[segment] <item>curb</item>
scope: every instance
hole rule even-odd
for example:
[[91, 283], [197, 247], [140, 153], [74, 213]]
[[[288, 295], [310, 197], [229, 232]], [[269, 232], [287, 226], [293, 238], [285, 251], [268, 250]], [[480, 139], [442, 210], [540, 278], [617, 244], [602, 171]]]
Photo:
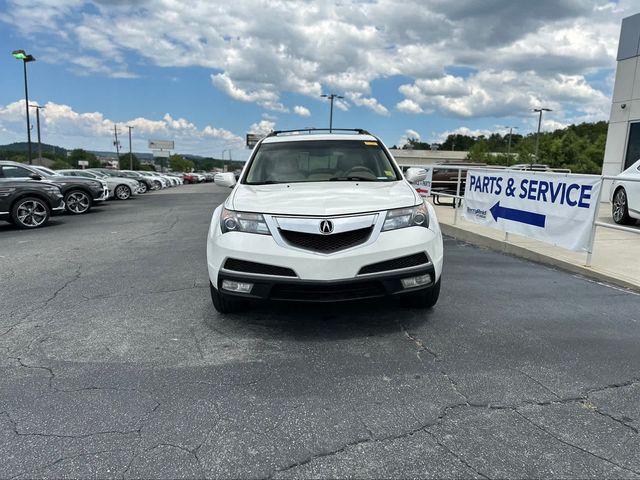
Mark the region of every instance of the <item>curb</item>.
[[640, 284], [633, 283], [597, 270], [533, 251], [517, 245], [492, 238], [451, 225], [442, 223], [440, 225], [443, 234], [452, 238], [485, 248], [515, 256], [538, 263], [543, 264], [550, 265], [572, 273], [577, 274], [596, 281], [603, 282], [634, 291], [640, 292]]

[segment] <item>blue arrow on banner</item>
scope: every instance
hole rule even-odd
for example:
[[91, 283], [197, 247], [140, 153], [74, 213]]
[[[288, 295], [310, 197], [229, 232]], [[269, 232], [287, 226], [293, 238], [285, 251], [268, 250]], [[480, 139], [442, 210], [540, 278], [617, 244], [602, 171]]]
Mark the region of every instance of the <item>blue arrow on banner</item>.
[[541, 214], [500, 206], [499, 200], [490, 210], [491, 214], [496, 222], [500, 218], [543, 228], [545, 227], [546, 216]]

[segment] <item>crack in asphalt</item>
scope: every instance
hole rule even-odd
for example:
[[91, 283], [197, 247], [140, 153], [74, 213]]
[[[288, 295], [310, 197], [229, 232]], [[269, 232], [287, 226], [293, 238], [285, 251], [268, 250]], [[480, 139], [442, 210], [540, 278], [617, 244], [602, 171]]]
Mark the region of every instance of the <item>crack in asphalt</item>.
[[[151, 232], [141, 235], [133, 237], [125, 241], [125, 243], [131, 243], [138, 240], [151, 236], [166, 234], [173, 230], [181, 218], [177, 215], [174, 220], [165, 228], [155, 231]], [[162, 216], [166, 217], [175, 210], [175, 208], [172, 208]]]
[[557, 441], [561, 443], [590, 455], [625, 471], [638, 475], [640, 475], [640, 471], [634, 470], [619, 464], [609, 459], [588, 450], [563, 439], [549, 430], [533, 421], [517, 409], [513, 409], [513, 411], [525, 420], [546, 434], [557, 440]]
[[4, 336], [20, 325], [24, 323], [35, 313], [49, 306], [50, 303], [56, 299], [58, 295], [70, 285], [79, 279], [81, 275], [82, 264], [78, 263], [75, 263], [76, 269], [72, 277], [55, 290], [51, 296], [38, 305], [33, 307], [16, 322], [5, 331], [0, 333], [0, 337]]
[[484, 474], [471, 465], [463, 456], [456, 452], [440, 441], [434, 433], [428, 430], [426, 431], [432, 438], [435, 443], [440, 447], [446, 451], [455, 458], [466, 467], [480, 477], [484, 479], [489, 479], [490, 477]]
[[207, 286], [195, 285], [183, 288], [175, 289], [162, 290], [144, 291], [136, 291], [136, 293], [122, 293], [110, 295], [102, 295], [90, 296], [82, 295], [83, 299], [88, 300], [96, 300], [112, 298], [127, 297], [135, 297], [165, 293], [171, 293], [191, 290], [196, 289], [204, 289], [209, 287]]
[[514, 367], [508, 367], [512, 370], [518, 372], [538, 385], [546, 391], [550, 393], [558, 399], [562, 398], [557, 394], [557, 393], [529, 374], [521, 370]]

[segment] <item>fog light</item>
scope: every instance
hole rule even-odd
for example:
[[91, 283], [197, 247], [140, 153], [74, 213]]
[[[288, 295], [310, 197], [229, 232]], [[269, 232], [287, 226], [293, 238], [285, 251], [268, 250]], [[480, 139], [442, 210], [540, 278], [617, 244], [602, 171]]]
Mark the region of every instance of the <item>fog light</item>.
[[432, 282], [430, 274], [425, 274], [418, 276], [401, 279], [402, 287], [406, 289], [426, 285]]
[[243, 293], [250, 293], [254, 284], [250, 283], [239, 282], [228, 280], [223, 280], [222, 285], [222, 289], [234, 292]]

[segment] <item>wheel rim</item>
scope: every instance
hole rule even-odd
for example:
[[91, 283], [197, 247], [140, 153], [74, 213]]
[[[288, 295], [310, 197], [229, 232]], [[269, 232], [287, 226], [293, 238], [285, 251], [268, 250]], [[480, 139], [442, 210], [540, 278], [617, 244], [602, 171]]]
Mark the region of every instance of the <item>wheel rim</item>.
[[130, 194], [128, 188], [125, 186], [120, 186], [116, 188], [116, 195], [118, 199], [124, 200], [128, 198], [129, 198]]
[[146, 184], [142, 183], [140, 185], [140, 193], [146, 193], [147, 189], [147, 188]]
[[620, 221], [624, 216], [626, 212], [626, 192], [621, 188], [615, 195], [613, 205], [613, 217], [615, 221]]
[[20, 223], [29, 227], [36, 227], [42, 225], [45, 221], [47, 217], [47, 210], [45, 205], [35, 200], [29, 200], [19, 205], [17, 211], [17, 217]]
[[89, 199], [87, 195], [81, 192], [72, 192], [67, 198], [67, 206], [70, 211], [77, 214], [86, 212], [90, 208], [90, 203]]

